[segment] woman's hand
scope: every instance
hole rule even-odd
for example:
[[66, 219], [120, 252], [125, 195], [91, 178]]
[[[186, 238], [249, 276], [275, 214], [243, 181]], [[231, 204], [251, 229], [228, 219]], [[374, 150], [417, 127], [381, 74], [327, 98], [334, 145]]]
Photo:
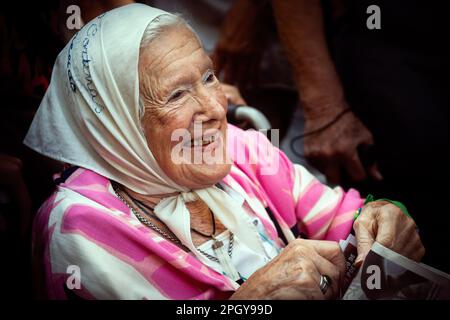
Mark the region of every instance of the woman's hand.
[[[339, 287], [341, 276], [345, 270], [345, 260], [339, 246], [336, 242], [311, 240], [296, 239], [287, 246], [281, 253], [265, 266], [254, 273], [233, 295], [230, 299], [301, 299], [305, 300], [330, 299], [337, 297], [339, 293]], [[324, 295], [319, 288], [321, 275], [328, 275], [331, 279], [331, 285]]]
[[355, 262], [356, 265], [361, 264], [367, 254], [370, 250], [374, 241], [376, 241], [388, 248], [415, 261], [420, 261], [425, 253], [425, 251], [417, 231], [415, 222], [411, 218], [407, 216], [395, 205], [386, 201], [376, 201], [368, 203], [363, 209], [361, 213], [354, 223], [354, 228], [358, 246], [358, 256]]

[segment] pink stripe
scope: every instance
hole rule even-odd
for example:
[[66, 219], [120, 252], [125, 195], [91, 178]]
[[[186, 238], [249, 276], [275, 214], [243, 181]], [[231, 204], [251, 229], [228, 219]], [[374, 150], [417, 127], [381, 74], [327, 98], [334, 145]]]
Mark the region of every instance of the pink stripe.
[[313, 222], [305, 223], [306, 227], [309, 232], [310, 235], [316, 235], [316, 233], [320, 231], [324, 225], [329, 224], [330, 224], [332, 220], [335, 215], [338, 208], [340, 204], [339, 200], [336, 204], [331, 207], [330, 207], [323, 209], [319, 214], [318, 212], [319, 217], [315, 218]]
[[345, 213], [340, 215], [339, 218], [334, 220], [332, 225], [329, 229], [327, 233], [324, 238], [324, 240], [329, 240], [338, 241], [342, 239], [346, 239], [351, 230], [353, 223], [353, 219], [354, 211], [349, 211], [351, 212]]
[[316, 204], [319, 201], [325, 190], [325, 187], [316, 180], [314, 180], [308, 187], [308, 188], [303, 195], [299, 200], [297, 204], [297, 217], [302, 220], [306, 217], [311, 210]]
[[189, 277], [187, 277], [174, 268], [167, 268], [167, 266], [159, 268], [154, 272], [153, 277], [154, 282], [157, 284], [159, 289], [166, 295], [173, 299], [190, 299], [201, 294], [209, 289], [209, 285], [200, 283]]
[[360, 193], [357, 190], [353, 189], [349, 189], [346, 194], [344, 199], [341, 205], [340, 212], [346, 212], [358, 209], [358, 208], [363, 206], [365, 200], [360, 197]]
[[[140, 232], [135, 228], [130, 228], [129, 224], [123, 221], [127, 217], [121, 217], [113, 216], [106, 212], [84, 205], [75, 205], [68, 208], [63, 218], [61, 229], [61, 233], [79, 233], [100, 246], [111, 254], [133, 266], [147, 279], [153, 283], [155, 280], [149, 267], [153, 265], [159, 265], [165, 261], [169, 262], [168, 266], [177, 265], [179, 260], [173, 253], [174, 249], [172, 247], [168, 252], [164, 248], [176, 246], [166, 240], [159, 242], [154, 241], [149, 234], [154, 232], [147, 228], [147, 233]], [[188, 278], [193, 277], [198, 280], [222, 289], [226, 289], [230, 290], [228, 282], [225, 277], [213, 271], [213, 275], [207, 276], [197, 271], [202, 265], [196, 258], [191, 257], [185, 252], [178, 248], [178, 254], [183, 255], [187, 263], [186, 267], [178, 270], [188, 274], [183, 276]]]
[[[341, 203], [342, 197], [342, 193], [338, 195], [336, 195], [338, 199], [333, 199], [334, 203], [332, 203], [326, 206], [315, 214], [312, 218], [310, 218], [308, 222], [304, 222], [308, 225], [313, 225], [316, 223], [321, 221], [327, 216], [336, 214], [342, 202]], [[325, 200], [324, 199], [320, 199], [316, 206], [321, 206]]]
[[64, 292], [58, 288], [54, 288], [52, 284], [52, 269], [50, 253], [50, 243], [54, 230], [54, 225], [49, 226], [49, 222], [50, 216], [53, 210], [62, 200], [55, 201], [58, 192], [54, 192], [44, 203], [39, 210], [34, 220], [32, 233], [33, 243], [33, 259], [35, 263], [33, 265], [34, 272], [38, 274], [37, 281], [43, 280], [45, 282], [36, 287], [40, 289], [46, 288], [46, 294], [50, 298], [59, 299], [63, 299], [65, 296]]
[[61, 185], [69, 185], [72, 187], [84, 186], [88, 186], [94, 184], [100, 184], [106, 187], [109, 183], [109, 179], [106, 178], [92, 171], [87, 169], [79, 168], [69, 176], [69, 178]]
[[353, 219], [355, 211], [353, 210], [350, 211], [341, 213], [335, 217], [335, 218], [333, 221], [331, 227], [330, 225], [330, 229], [343, 223], [352, 222], [353, 222]]

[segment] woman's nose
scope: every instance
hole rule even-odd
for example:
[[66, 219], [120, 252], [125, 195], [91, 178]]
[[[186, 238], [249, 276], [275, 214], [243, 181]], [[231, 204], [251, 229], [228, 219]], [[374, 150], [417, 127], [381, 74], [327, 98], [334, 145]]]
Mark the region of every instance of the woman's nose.
[[226, 115], [226, 104], [222, 101], [218, 95], [215, 95], [209, 92], [205, 92], [201, 95], [199, 95], [195, 98], [196, 102], [196, 108], [194, 117], [194, 121], [204, 122], [212, 120], [222, 120]]

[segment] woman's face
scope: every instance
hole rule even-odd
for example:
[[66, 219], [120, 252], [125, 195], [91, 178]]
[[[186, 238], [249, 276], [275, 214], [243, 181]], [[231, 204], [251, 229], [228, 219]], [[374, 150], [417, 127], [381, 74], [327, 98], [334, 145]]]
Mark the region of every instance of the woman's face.
[[162, 170], [177, 184], [193, 189], [208, 187], [222, 180], [228, 173], [230, 169], [229, 161], [226, 161], [226, 122], [227, 100], [214, 73], [211, 59], [207, 56], [194, 34], [188, 29], [184, 27], [174, 27], [167, 29], [140, 52], [139, 69], [140, 91], [145, 111], [142, 121], [142, 125], [150, 148]]

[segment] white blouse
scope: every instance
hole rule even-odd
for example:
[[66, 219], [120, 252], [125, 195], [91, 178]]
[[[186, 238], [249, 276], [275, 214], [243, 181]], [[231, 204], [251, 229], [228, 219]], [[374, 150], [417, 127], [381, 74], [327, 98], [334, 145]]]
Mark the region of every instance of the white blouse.
[[[261, 242], [265, 251], [264, 255], [255, 252], [239, 241], [239, 240], [235, 234], [231, 258], [232, 263], [240, 275], [242, 280], [246, 280], [257, 270], [264, 266], [281, 252], [282, 248], [279, 244], [274, 242], [268, 235], [263, 224], [258, 217], [254, 215], [248, 205], [242, 197], [232, 189], [225, 186], [222, 186], [227, 193], [241, 203], [247, 213], [248, 213], [247, 218], [250, 219], [257, 228]], [[226, 251], [228, 252], [230, 240], [230, 232], [227, 230], [217, 236], [216, 239], [222, 241]], [[213, 240], [210, 240], [197, 247], [199, 249], [215, 257], [215, 253], [212, 248]], [[226, 275], [220, 263], [211, 260], [212, 266], [217, 272]]]

